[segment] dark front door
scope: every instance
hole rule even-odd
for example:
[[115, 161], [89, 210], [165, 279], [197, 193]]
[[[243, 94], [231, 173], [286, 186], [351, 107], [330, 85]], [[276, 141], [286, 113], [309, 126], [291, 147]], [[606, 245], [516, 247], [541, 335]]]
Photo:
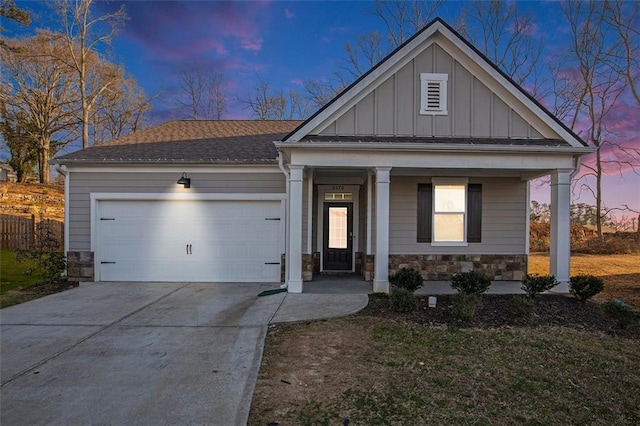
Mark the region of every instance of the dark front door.
[[353, 247], [353, 203], [324, 203], [324, 241], [323, 264], [323, 270], [334, 271], [352, 271]]

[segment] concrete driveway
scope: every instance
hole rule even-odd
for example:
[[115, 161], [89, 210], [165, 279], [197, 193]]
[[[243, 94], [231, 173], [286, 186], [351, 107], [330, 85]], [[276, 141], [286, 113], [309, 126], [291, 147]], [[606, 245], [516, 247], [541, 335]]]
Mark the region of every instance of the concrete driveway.
[[0, 311], [0, 379], [0, 423], [5, 425], [72, 424], [195, 424], [240, 425], [246, 422], [268, 325], [272, 321], [292, 321], [349, 314], [366, 306], [366, 295], [287, 295], [283, 293], [257, 298], [259, 291], [277, 287], [273, 285], [245, 284], [109, 283], [87, 285]]

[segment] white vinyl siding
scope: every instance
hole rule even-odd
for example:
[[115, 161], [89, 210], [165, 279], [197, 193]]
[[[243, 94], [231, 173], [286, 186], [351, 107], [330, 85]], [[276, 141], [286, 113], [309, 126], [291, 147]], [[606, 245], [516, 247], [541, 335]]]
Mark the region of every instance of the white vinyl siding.
[[527, 183], [518, 178], [469, 178], [469, 184], [474, 183], [482, 184], [482, 242], [459, 247], [433, 246], [428, 243], [420, 243], [416, 242], [417, 228], [417, 188], [419, 183], [430, 183], [432, 179], [421, 177], [392, 177], [390, 192], [390, 254], [450, 254], [454, 252], [458, 254], [522, 254], [526, 252], [526, 187]]
[[170, 193], [179, 190], [195, 194], [220, 193], [226, 194], [241, 193], [271, 193], [285, 193], [285, 181], [283, 173], [203, 173], [186, 169], [187, 173], [191, 179], [191, 189], [185, 190], [176, 183], [182, 173], [128, 172], [80, 172], [70, 171], [69, 194], [69, 251], [86, 251], [91, 250], [90, 199], [90, 193]]

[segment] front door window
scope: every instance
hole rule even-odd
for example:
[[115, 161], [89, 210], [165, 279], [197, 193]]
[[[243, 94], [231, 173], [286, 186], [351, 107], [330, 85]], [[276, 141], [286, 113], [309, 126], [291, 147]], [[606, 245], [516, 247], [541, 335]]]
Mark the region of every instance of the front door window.
[[347, 229], [347, 207], [335, 207], [329, 206], [329, 249], [346, 249], [348, 236]]
[[324, 241], [323, 264], [323, 270], [334, 271], [351, 271], [353, 263], [353, 203], [341, 203], [325, 202], [324, 207]]

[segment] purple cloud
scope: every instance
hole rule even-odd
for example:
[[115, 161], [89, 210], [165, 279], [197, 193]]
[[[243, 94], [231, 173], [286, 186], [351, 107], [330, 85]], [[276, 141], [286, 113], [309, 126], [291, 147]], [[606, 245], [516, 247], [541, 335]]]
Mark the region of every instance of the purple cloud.
[[286, 7], [284, 11], [286, 19], [293, 19], [295, 17], [295, 13], [294, 13], [287, 8]]
[[169, 2], [155, 3], [152, 8], [148, 2], [129, 2], [126, 6], [130, 19], [122, 35], [135, 41], [153, 54], [170, 60], [204, 55], [226, 55], [235, 48], [259, 52], [263, 44], [261, 18], [267, 5], [263, 3], [251, 3], [250, 8], [247, 3], [229, 2]]

